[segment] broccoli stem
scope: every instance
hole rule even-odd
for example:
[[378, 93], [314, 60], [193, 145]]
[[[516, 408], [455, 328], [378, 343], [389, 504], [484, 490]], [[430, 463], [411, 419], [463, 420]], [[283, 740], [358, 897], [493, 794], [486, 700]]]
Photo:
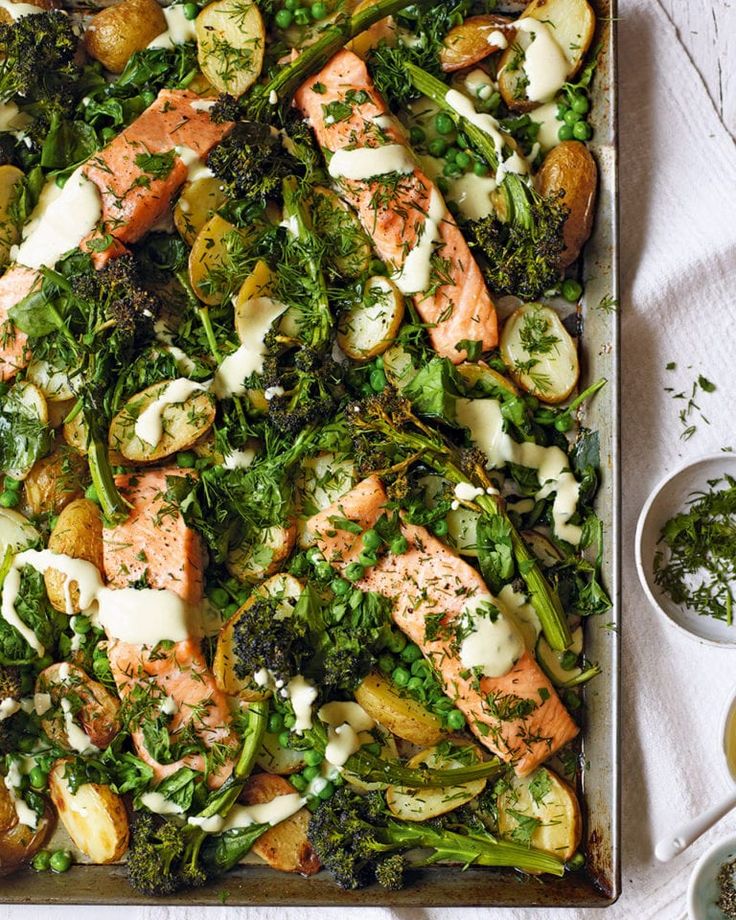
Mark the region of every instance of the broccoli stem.
[[289, 101], [296, 90], [309, 76], [323, 67], [345, 44], [380, 20], [396, 13], [411, 5], [418, 7], [430, 6], [436, 0], [377, 0], [372, 4], [367, 6], [350, 17], [346, 16], [339, 17], [327, 28], [316, 42], [304, 50], [296, 60], [290, 63], [265, 84], [257, 88], [252, 97], [257, 110], [267, 107], [272, 108], [269, 100], [274, 92], [281, 103]]
[[599, 665], [593, 665], [587, 668], [578, 675], [560, 684], [561, 688], [568, 689], [583, 685], [601, 673], [601, 669]]
[[576, 397], [565, 409], [566, 412], [570, 414], [574, 413], [577, 408], [594, 395], [607, 384], [607, 378], [601, 378], [589, 386]]
[[497, 757], [470, 766], [445, 769], [432, 769], [427, 767], [411, 768], [393, 761], [386, 761], [365, 751], [361, 750], [349, 758], [345, 765], [346, 771], [357, 775], [367, 782], [382, 783], [410, 788], [438, 788], [458, 785], [498, 775], [505, 768]]
[[88, 443], [88, 463], [91, 477], [104, 517], [113, 525], [122, 523], [127, 519], [131, 506], [121, 495], [115, 483], [108, 452], [105, 442], [99, 432], [97, 423], [91, 412], [85, 409], [84, 413], [89, 432]]

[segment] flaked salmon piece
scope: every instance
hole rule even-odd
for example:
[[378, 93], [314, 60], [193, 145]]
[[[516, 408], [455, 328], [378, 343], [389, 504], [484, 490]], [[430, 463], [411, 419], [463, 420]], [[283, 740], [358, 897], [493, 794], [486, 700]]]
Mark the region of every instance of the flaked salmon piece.
[[[380, 257], [395, 269], [397, 280], [406, 272], [409, 256], [427, 245], [427, 234], [435, 233], [435, 241], [427, 256], [431, 255], [428, 285], [420, 291], [411, 291], [418, 314], [428, 326], [428, 333], [434, 350], [457, 364], [466, 359], [466, 349], [456, 347], [463, 341], [481, 341], [483, 351], [495, 347], [499, 339], [495, 307], [478, 266], [434, 183], [416, 164], [411, 172], [391, 172], [377, 178], [359, 180], [344, 178], [337, 179], [340, 194], [355, 208]], [[363, 61], [350, 51], [343, 50], [333, 57], [323, 70], [308, 80], [296, 94], [296, 104], [308, 119], [327, 156], [344, 149], [371, 148], [407, 144], [405, 134], [376, 90]], [[403, 286], [412, 280], [404, 274]]]
[[[423, 527], [403, 523], [402, 532], [410, 547], [402, 554], [385, 553], [356, 586], [393, 599], [392, 616], [397, 626], [420, 647], [442, 678], [445, 690], [464, 714], [471, 730], [483, 745], [513, 766], [519, 776], [527, 775], [578, 734], [579, 729], [562, 704], [554, 687], [528, 651], [502, 677], [474, 677], [463, 665], [449, 634], [470, 598], [490, 594], [480, 574]], [[331, 506], [310, 519], [308, 526], [328, 561], [342, 571], [362, 551], [362, 537], [339, 527], [340, 517], [358, 523], [363, 530], [371, 528], [382, 513], [387, 497], [380, 479], [372, 475]]]
[[192, 92], [177, 90], [162, 90], [153, 104], [107, 146], [88, 160], [82, 171], [98, 186], [102, 199], [102, 227], [82, 244], [83, 248], [93, 239], [113, 238], [108, 250], [90, 251], [97, 267], [121, 252], [125, 244], [137, 242], [163, 218], [173, 198], [186, 180], [188, 173], [187, 160], [206, 157], [210, 150], [230, 132], [233, 123], [216, 124], [210, 117], [207, 102]]
[[201, 602], [203, 594], [204, 551], [198, 534], [187, 525], [177, 510], [166, 501], [167, 477], [188, 475], [179, 468], [171, 467], [124, 474], [116, 477], [116, 483], [121, 493], [133, 507], [125, 522], [105, 531], [103, 555], [105, 575], [110, 587], [125, 588], [134, 583], [171, 591], [189, 603], [195, 605]]
[[143, 730], [134, 727], [131, 734], [138, 756], [153, 768], [155, 781], [159, 782], [185, 766], [208, 774], [208, 785], [214, 788], [219, 787], [231, 773], [239, 742], [231, 728], [231, 718], [227, 698], [217, 687], [197, 639], [176, 642], [168, 649], [157, 648], [155, 654], [147, 647], [116, 640], [109, 641], [107, 650], [111, 668], [121, 699], [129, 701], [133, 710], [139, 701], [130, 694], [140, 687], [140, 699], [150, 702], [147, 718], [155, 718], [162, 711], [168, 719], [167, 730], [173, 745], [193, 731], [209, 750], [207, 758], [201, 753], [190, 753], [170, 764], [162, 764], [153, 757], [146, 745]]
[[36, 271], [20, 266], [14, 266], [0, 278], [0, 382], [12, 379], [19, 370], [27, 366], [30, 356], [26, 347], [27, 338], [26, 334], [16, 329], [8, 321], [9, 310], [30, 293], [38, 278]]

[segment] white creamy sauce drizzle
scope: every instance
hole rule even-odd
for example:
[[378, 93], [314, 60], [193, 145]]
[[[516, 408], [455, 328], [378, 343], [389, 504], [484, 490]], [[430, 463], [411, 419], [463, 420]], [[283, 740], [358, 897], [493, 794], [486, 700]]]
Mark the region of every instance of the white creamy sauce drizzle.
[[173, 345], [167, 344], [164, 350], [170, 353], [174, 359], [176, 363], [177, 370], [184, 375], [190, 374], [194, 371], [196, 366], [194, 361], [181, 349]]
[[246, 389], [244, 381], [253, 374], [262, 372], [266, 351], [264, 340], [272, 324], [286, 309], [285, 305], [266, 297], [256, 297], [250, 303], [251, 320], [245, 328], [238, 328], [241, 344], [237, 350], [222, 361], [215, 374], [213, 390], [216, 396], [221, 399], [245, 393]]
[[500, 403], [492, 399], [458, 399], [456, 405], [457, 422], [469, 430], [474, 441], [487, 455], [489, 468], [500, 468], [509, 462], [536, 470], [541, 488], [536, 495], [538, 501], [554, 493], [555, 497], [552, 508], [555, 534], [573, 545], [578, 545], [582, 535], [582, 527], [567, 522], [576, 512], [579, 493], [579, 484], [570, 470], [569, 458], [559, 447], [543, 447], [530, 442], [517, 443], [504, 431]]
[[517, 591], [510, 584], [504, 586], [498, 595], [497, 601], [501, 609], [516, 622], [524, 639], [526, 647], [531, 652], [536, 648], [536, 641], [541, 631], [541, 624], [538, 616], [534, 608], [529, 602], [525, 594]]
[[171, 696], [165, 696], [160, 704], [159, 711], [163, 714], [169, 716], [173, 716], [179, 711], [179, 707], [175, 699]]
[[[485, 676], [493, 678], [500, 677], [508, 673], [523, 654], [525, 649], [524, 641], [515, 622], [504, 613], [493, 596], [489, 594], [476, 596], [468, 600], [461, 611], [460, 618], [467, 632], [460, 646], [460, 658], [464, 667], [478, 670]], [[495, 608], [491, 616], [487, 612], [489, 604]]]
[[255, 458], [257, 452], [252, 448], [246, 448], [242, 450], [234, 450], [225, 456], [223, 462], [223, 468], [230, 469], [246, 468], [250, 466]]
[[53, 267], [63, 254], [75, 248], [94, 230], [102, 215], [102, 204], [98, 187], [84, 175], [81, 166], [71, 174], [58, 194], [50, 194], [36, 206], [24, 230], [23, 241], [12, 253], [13, 259], [29, 268]]
[[154, 790], [142, 794], [140, 798], [140, 803], [153, 813], [161, 815], [179, 815], [183, 813], [182, 808], [174, 802], [168, 799], [161, 793]]
[[473, 501], [478, 497], [486, 493], [483, 488], [474, 486], [468, 482], [462, 482], [455, 485], [454, 492], [455, 498], [459, 501], [465, 501], [469, 502]]
[[[456, 204], [464, 217], [473, 220], [478, 220], [492, 213], [494, 209], [491, 195], [498, 185], [494, 175], [478, 176], [470, 172], [458, 177], [444, 177], [448, 190], [445, 197]], [[435, 181], [443, 174], [444, 161], [429, 155], [420, 155], [419, 159], [422, 167], [429, 177]]]
[[318, 718], [328, 726], [328, 742], [325, 753], [326, 761], [336, 767], [342, 767], [350, 757], [359, 750], [363, 742], [358, 733], [369, 731], [375, 726], [375, 722], [359, 704], [354, 702], [330, 702], [321, 707], [318, 713]]
[[81, 727], [75, 723], [70, 700], [62, 697], [61, 706], [64, 718], [65, 730], [68, 741], [73, 750], [80, 754], [89, 754], [97, 752], [100, 749], [92, 743], [87, 735]]
[[488, 44], [493, 46], [501, 50], [506, 49], [508, 45], [508, 41], [504, 33], [499, 30], [494, 30], [488, 35], [487, 40]]
[[554, 38], [553, 32], [547, 24], [530, 17], [519, 18], [515, 25], [517, 33], [526, 34], [529, 38], [528, 43], [522, 40], [525, 53], [523, 68], [528, 80], [526, 88], [527, 99], [536, 102], [549, 102], [566, 81], [569, 68], [569, 63], [563, 51]]
[[216, 100], [214, 99], [199, 99], [201, 100], [196, 100], [190, 103], [191, 108], [196, 111], [205, 111], [209, 112], [214, 107]]
[[21, 706], [20, 702], [10, 697], [8, 697], [0, 701], [0, 722], [1, 722], [9, 718], [20, 710]]
[[189, 20], [183, 15], [184, 4], [176, 4], [162, 9], [166, 20], [167, 29], [149, 43], [148, 48], [172, 48], [177, 45], [196, 40], [195, 24], [193, 20]]
[[557, 103], [552, 102], [539, 106], [528, 113], [531, 120], [540, 126], [537, 136], [537, 141], [543, 151], [547, 151], [560, 144], [559, 132], [562, 122], [557, 119]]
[[36, 715], [42, 716], [52, 707], [52, 701], [49, 693], [35, 693], [33, 699], [33, 705]]
[[250, 806], [235, 806], [225, 818], [218, 815], [204, 818], [196, 817], [188, 817], [188, 823], [198, 826], [207, 833], [220, 833], [229, 829], [246, 827], [256, 824], [269, 824], [273, 826], [292, 816], [306, 804], [306, 799], [295, 793], [278, 796], [269, 802]]
[[142, 411], [136, 420], [134, 428], [135, 434], [140, 440], [154, 447], [158, 445], [163, 435], [163, 413], [168, 406], [184, 404], [196, 392], [207, 392], [210, 384], [203, 384], [184, 378], [177, 378], [166, 385], [162, 393]]
[[496, 88], [490, 77], [485, 71], [480, 68], [476, 68], [467, 74], [463, 81], [465, 88], [471, 96], [475, 97], [482, 100], [486, 100], [491, 97]]
[[30, 808], [16, 791], [22, 785], [22, 776], [19, 765], [19, 760], [14, 757], [9, 759], [8, 772], [4, 779], [4, 784], [12, 800], [19, 824], [36, 829], [38, 824], [38, 815]]
[[312, 707], [318, 695], [317, 688], [301, 675], [297, 675], [289, 681], [286, 687], [287, 697], [291, 703], [296, 719], [293, 729], [297, 734], [301, 734], [306, 730], [312, 729]]
[[274, 105], [278, 104], [279, 98], [277, 93], [275, 90], [271, 90], [269, 94], [269, 104]]
[[440, 240], [440, 225], [446, 214], [446, 208], [443, 198], [434, 185], [431, 191], [428, 212], [423, 225], [420, 236], [409, 251], [399, 271], [393, 275], [392, 279], [401, 292], [406, 295], [423, 292], [429, 288], [432, 268], [431, 261], [436, 242]]
[[42, 7], [30, 4], [9, 2], [11, 0], [0, 0], [0, 8], [7, 12], [14, 22], [25, 16], [34, 15], [46, 12]]
[[[214, 175], [204, 162], [196, 151], [184, 145], [181, 145], [174, 148], [176, 154], [182, 161], [187, 168], [187, 181], [192, 182], [199, 179], [206, 178], [212, 178]], [[195, 102], [191, 104], [193, 108], [198, 104]]]
[[337, 150], [330, 160], [328, 171], [332, 178], [343, 178], [355, 181], [367, 180], [373, 177], [391, 173], [408, 174], [414, 171], [415, 163], [408, 148], [400, 144], [389, 144], [379, 147], [363, 147]]

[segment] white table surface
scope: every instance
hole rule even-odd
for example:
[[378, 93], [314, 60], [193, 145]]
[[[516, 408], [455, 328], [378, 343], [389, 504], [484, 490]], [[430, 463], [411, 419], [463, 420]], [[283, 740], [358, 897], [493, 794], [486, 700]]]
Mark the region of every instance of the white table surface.
[[[635, 662], [644, 662], [630, 636], [646, 626], [647, 641], [661, 643], [662, 655], [671, 656], [671, 684], [659, 682], [657, 692], [686, 693], [690, 685], [697, 701], [683, 700], [683, 725], [672, 719], [661, 728], [669, 736], [680, 734], [682, 742], [672, 757], [672, 770], [658, 779], [646, 771], [643, 750], [661, 741], [640, 709], [654, 704], [645, 694], [649, 675], [626, 669], [623, 778], [624, 791], [623, 894], [617, 905], [604, 913], [597, 911], [436, 910], [406, 909], [396, 912], [367, 908], [361, 910], [325, 909], [150, 908], [0, 907], [0, 920], [133, 920], [193, 920], [217, 912], [235, 920], [374, 920], [446, 920], [541, 920], [542, 914], [565, 920], [686, 920], [685, 889], [694, 860], [720, 832], [714, 830], [666, 870], [653, 862], [653, 844], [665, 829], [703, 809], [729, 790], [720, 765], [717, 735], [718, 718], [733, 660], [726, 651], [705, 651], [687, 639], [672, 639], [671, 632], [659, 623], [636, 586], [632, 552], [633, 526], [646, 490], [681, 457], [689, 457], [730, 444], [736, 449], [732, 418], [726, 410], [716, 417], [700, 444], [664, 454], [653, 450], [642, 467], [641, 452], [648, 448], [641, 436], [646, 427], [658, 420], [675, 443], [679, 434], [673, 407], [660, 398], [657, 409], [642, 410], [639, 364], [625, 355], [640, 355], [642, 329], [625, 319], [630, 297], [636, 290], [639, 252], [646, 249], [645, 241], [630, 242], [642, 229], [641, 201], [647, 202], [646, 189], [631, 189], [630, 182], [641, 182], [640, 174], [621, 169], [622, 212], [623, 403], [624, 484], [629, 470], [646, 470], [645, 482], [624, 489], [625, 656], [627, 645]], [[634, 49], [647, 48], [655, 55], [664, 21], [653, 14], [665, 11], [731, 138], [736, 137], [736, 0], [647, 0], [620, 0], [621, 68], [634, 66]], [[621, 159], [643, 152], [638, 147], [639, 124], [624, 113], [639, 107], [657, 108], [659, 86], [650, 86], [649, 98], [641, 98], [641, 84], [621, 73]], [[666, 331], [666, 353], [653, 349], [663, 371], [666, 359], [688, 363], [692, 343], [675, 329]], [[698, 366], [720, 382], [721, 391], [734, 388], [729, 379], [735, 351], [715, 352], [714, 367]], [[733, 284], [723, 286], [723, 304], [698, 305], [693, 297], [693, 309], [726, 310], [725, 297], [733, 298]], [[690, 661], [705, 669], [712, 661], [714, 681], [693, 678]], [[736, 173], [730, 173], [730, 189], [724, 188], [723, 208], [734, 205]], [[693, 72], [685, 73], [674, 91], [688, 97]], [[686, 727], [687, 719], [702, 721], [697, 744]], [[661, 788], [652, 788], [659, 783], [672, 789], [671, 810]], [[647, 214], [650, 230], [652, 221], [665, 221], [666, 213]], [[727, 817], [719, 831], [736, 828], [736, 819]], [[693, 762], [702, 771], [703, 781], [693, 782]]]

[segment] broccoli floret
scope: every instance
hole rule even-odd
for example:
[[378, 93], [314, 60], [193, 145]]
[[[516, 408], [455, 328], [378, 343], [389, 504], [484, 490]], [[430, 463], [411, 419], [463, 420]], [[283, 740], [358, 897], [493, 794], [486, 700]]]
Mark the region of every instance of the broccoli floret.
[[205, 835], [199, 827], [189, 824], [177, 824], [172, 821], [158, 821], [152, 815], [140, 813], [133, 827], [130, 845], [127, 855], [127, 871], [131, 886], [140, 893], [153, 896], [167, 895], [185, 887], [198, 887], [206, 883], [207, 875], [199, 862], [199, 854]]
[[70, 18], [60, 11], [47, 11], [31, 16], [23, 16], [11, 23], [0, 24], [0, 98], [7, 100], [17, 96], [21, 102], [26, 103], [55, 101], [61, 103], [68, 99], [69, 87], [80, 73], [75, 57], [79, 43]]
[[246, 609], [236, 623], [234, 629], [233, 647], [235, 658], [235, 673], [242, 679], [265, 668], [277, 678], [285, 680], [299, 672], [299, 663], [308, 646], [306, 625], [300, 616], [278, 616], [279, 602], [272, 598], [259, 598]]
[[91, 271], [75, 278], [75, 293], [82, 299], [100, 304], [108, 319], [114, 320], [116, 332], [132, 345], [150, 333], [161, 308], [161, 303], [158, 297], [144, 287], [138, 264], [132, 254], [126, 254], [110, 261], [102, 271]]
[[279, 388], [269, 401], [269, 420], [276, 429], [286, 434], [295, 435], [309, 425], [319, 423], [333, 416], [343, 392], [342, 385], [343, 370], [331, 357], [321, 355], [313, 349], [304, 346], [295, 353], [293, 368], [281, 369], [274, 361], [267, 364], [264, 373], [264, 386]]

